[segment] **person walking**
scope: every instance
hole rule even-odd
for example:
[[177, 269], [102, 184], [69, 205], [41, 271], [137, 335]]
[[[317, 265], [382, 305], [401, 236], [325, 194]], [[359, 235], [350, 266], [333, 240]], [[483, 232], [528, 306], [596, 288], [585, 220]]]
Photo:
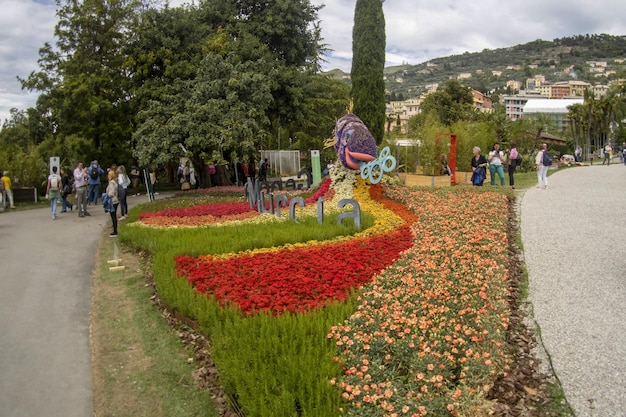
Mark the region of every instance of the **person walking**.
[[99, 165], [97, 160], [93, 160], [88, 168], [88, 186], [87, 205], [92, 204], [96, 205], [98, 201], [98, 195], [100, 188], [100, 178], [105, 172]]
[[605, 161], [607, 164], [607, 166], [610, 165], [610, 161], [612, 150], [611, 144], [610, 143], [606, 143], [608, 144], [604, 147], [604, 157], [602, 165], [605, 165]]
[[87, 180], [88, 178], [87, 169], [83, 167], [83, 163], [78, 161], [77, 167], [73, 170], [74, 184], [74, 188], [76, 193], [75, 202], [78, 207], [78, 216], [80, 217], [91, 216], [87, 211]]
[[626, 164], [626, 142], [623, 142], [623, 144], [621, 148], [621, 153], [620, 151], [621, 158], [625, 166]]
[[503, 186], [505, 185], [504, 173], [503, 162], [505, 157], [504, 152], [500, 149], [500, 145], [497, 141], [493, 146], [492, 150], [489, 152], [488, 157], [490, 176], [490, 185], [495, 186], [495, 175], [497, 174], [500, 180], [500, 185]]
[[62, 184], [61, 194], [62, 202], [62, 207], [61, 212], [64, 214], [69, 206], [71, 212], [73, 210], [73, 204], [67, 200], [67, 197], [72, 194], [72, 186], [70, 178], [65, 169], [61, 168], [60, 172]]
[[538, 178], [538, 182], [537, 189], [547, 189], [548, 187], [547, 173], [552, 161], [548, 154], [547, 148], [547, 144], [541, 144], [541, 149], [537, 154], [535, 163], [537, 171]]
[[57, 203], [61, 196], [61, 191], [60, 189], [62, 181], [60, 176], [57, 173], [57, 167], [53, 165], [52, 169], [52, 173], [48, 177], [46, 192], [46, 196], [51, 200], [52, 219], [55, 220], [57, 216]]
[[125, 220], [128, 213], [127, 194], [127, 189], [131, 182], [128, 176], [124, 165], [121, 165], [117, 168], [118, 182], [119, 187], [118, 192], [118, 196], [121, 213], [121, 216], [119, 220]]
[[478, 147], [473, 147], [473, 157], [471, 161], [471, 165], [473, 173], [471, 181], [474, 186], [482, 186], [484, 181], [486, 177], [486, 171], [488, 164], [488, 162], [484, 155], [481, 154], [481, 149]]
[[508, 160], [508, 168], [509, 184], [512, 189], [516, 188], [515, 187], [514, 180], [514, 176], [518, 163], [519, 153], [515, 142], [511, 142], [507, 160]]
[[119, 186], [115, 170], [110, 169], [108, 173], [108, 184], [106, 188], [106, 193], [111, 202], [109, 210], [109, 215], [110, 213], [113, 228], [112, 233], [108, 236], [113, 237], [117, 237], [117, 228], [118, 224], [117, 213], [117, 208], [119, 204], [118, 192]]
[[10, 204], [10, 208], [15, 209], [14, 203], [14, 199], [12, 191], [12, 184], [11, 180], [9, 176], [9, 171], [4, 171], [2, 176], [0, 179], [2, 181], [4, 188], [5, 194], [7, 199]]

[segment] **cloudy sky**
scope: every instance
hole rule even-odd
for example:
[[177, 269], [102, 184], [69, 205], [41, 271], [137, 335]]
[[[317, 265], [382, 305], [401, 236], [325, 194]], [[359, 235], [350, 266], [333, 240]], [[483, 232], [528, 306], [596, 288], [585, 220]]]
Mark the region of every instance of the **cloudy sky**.
[[[417, 64], [437, 57], [516, 45], [539, 39], [550, 40], [557, 38], [582, 34], [606, 33], [616, 35], [626, 35], [626, 1], [620, 0], [528, 0], [521, 2], [496, 0], [385, 0], [384, 5], [387, 40], [386, 65]], [[56, 21], [54, 0], [0, 0], [0, 119], [5, 120], [11, 108], [24, 109], [34, 105], [37, 95], [22, 90], [16, 76], [27, 77], [31, 71], [37, 70], [38, 49], [46, 42], [54, 42], [53, 32]], [[356, 0], [310, 0], [314, 5], [327, 4], [319, 13], [324, 41], [332, 51], [328, 55], [324, 69], [340, 68], [349, 72], [351, 64], [351, 33]], [[189, 1], [183, 0], [169, 0], [172, 7]]]

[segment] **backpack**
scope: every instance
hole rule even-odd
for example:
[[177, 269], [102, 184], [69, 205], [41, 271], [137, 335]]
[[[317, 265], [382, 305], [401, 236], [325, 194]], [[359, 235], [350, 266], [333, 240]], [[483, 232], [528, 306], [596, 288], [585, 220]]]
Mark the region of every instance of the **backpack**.
[[547, 166], [551, 166], [552, 164], [552, 159], [547, 150], [545, 150], [543, 151], [542, 160], [542, 165]]
[[59, 190], [59, 178], [56, 174], [52, 174], [50, 177], [50, 190]]
[[94, 180], [98, 179], [99, 178], [99, 174], [98, 169], [97, 167], [91, 167], [89, 174], [91, 179]]

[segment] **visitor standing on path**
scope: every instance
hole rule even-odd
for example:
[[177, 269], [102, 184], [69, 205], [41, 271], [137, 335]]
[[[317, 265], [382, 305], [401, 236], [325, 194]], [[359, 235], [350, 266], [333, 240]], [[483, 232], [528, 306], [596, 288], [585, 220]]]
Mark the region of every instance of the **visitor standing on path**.
[[543, 154], [547, 154], [547, 144], [542, 144], [540, 149], [536, 156], [535, 164], [537, 172], [538, 180], [537, 189], [548, 189], [548, 184], [547, 173], [549, 168], [551, 164], [551, 159], [549, 163]]
[[80, 217], [91, 216], [87, 211], [87, 177], [88, 179], [87, 169], [83, 167], [83, 163], [78, 161], [77, 167], [73, 170], [74, 183], [74, 187], [76, 195], [76, 203], [78, 210], [78, 216]]
[[64, 214], [69, 206], [71, 212], [73, 209], [73, 204], [67, 200], [67, 197], [72, 194], [72, 186], [70, 178], [65, 169], [66, 168], [61, 168], [60, 175], [61, 173], [62, 185], [61, 193], [62, 203], [62, 207], [61, 212]]
[[515, 142], [511, 142], [510, 147], [507, 158], [508, 162], [508, 167], [509, 185], [513, 190], [515, 187], [514, 180], [514, 176], [518, 163], [519, 153]]
[[106, 190], [107, 195], [111, 201], [111, 205], [109, 213], [111, 218], [113, 228], [110, 237], [117, 237], [117, 228], [118, 224], [117, 213], [117, 208], [119, 204], [118, 191], [119, 186], [115, 170], [110, 169], [108, 173], [108, 184]]
[[496, 184], [495, 179], [496, 173], [498, 176], [500, 181], [500, 185], [504, 187], [505, 182], [503, 166], [504, 158], [504, 152], [500, 149], [500, 145], [497, 141], [493, 146], [492, 150], [489, 152], [488, 157], [490, 176], [490, 185], [495, 186]]
[[88, 168], [88, 186], [87, 205], [92, 204], [96, 205], [98, 200], [98, 195], [100, 188], [100, 176], [105, 173], [103, 169], [99, 167], [98, 160], [93, 160]]
[[57, 173], [57, 167], [53, 165], [52, 169], [52, 173], [48, 177], [46, 192], [46, 196], [50, 199], [51, 205], [51, 209], [52, 219], [55, 220], [57, 216], [57, 204], [59, 199], [61, 199], [61, 194], [60, 189], [62, 181], [60, 176]]
[[120, 165], [117, 169], [118, 181], [118, 196], [121, 213], [121, 216], [119, 220], [125, 220], [128, 213], [127, 194], [127, 189], [131, 182], [128, 176], [124, 165]]
[[604, 147], [604, 157], [602, 165], [605, 165], [605, 161], [608, 167], [609, 164], [610, 166], [610, 161], [612, 150], [611, 144], [610, 143], [606, 143], [608, 144]]
[[[12, 185], [11, 180], [9, 176], [9, 172], [8, 171], [4, 171], [2, 176], [0, 179], [2, 181], [4, 188], [5, 194], [10, 204], [10, 208], [15, 209], [14, 203], [14, 199], [12, 191]], [[3, 205], [6, 202], [2, 202]]]

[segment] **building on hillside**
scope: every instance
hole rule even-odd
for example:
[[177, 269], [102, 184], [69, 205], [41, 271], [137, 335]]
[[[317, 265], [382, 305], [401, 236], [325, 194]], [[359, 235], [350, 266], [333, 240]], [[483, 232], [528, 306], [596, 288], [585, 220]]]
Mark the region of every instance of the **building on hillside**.
[[491, 73], [492, 71], [492, 76], [496, 76], [497, 77], [502, 76], [502, 71], [496, 70], [492, 70]]
[[502, 96], [505, 108], [506, 115], [512, 120], [516, 120], [523, 117], [523, 110], [526, 103], [531, 99], [541, 99], [548, 100], [548, 97], [543, 97], [538, 94], [520, 94], [516, 95], [506, 95]]
[[566, 96], [570, 96], [570, 86], [565, 82], [563, 83], [557, 83], [550, 86], [550, 92], [549, 97], [552, 99], [561, 99]]
[[421, 99], [416, 99], [415, 98], [402, 101], [392, 101], [386, 104], [386, 115], [389, 120], [393, 119], [392, 126], [399, 126], [402, 132], [406, 132], [408, 124], [408, 120], [419, 113], [420, 109]]
[[473, 105], [475, 109], [484, 112], [491, 112], [493, 108], [492, 99], [488, 96], [476, 90], [472, 89], [473, 101]]
[[591, 84], [583, 81], [579, 81], [571, 80], [573, 81], [568, 81], [568, 84], [570, 88], [569, 96], [577, 96], [584, 97], [585, 91], [589, 89], [591, 86]]
[[471, 73], [460, 73], [457, 77], [457, 79], [461, 80], [464, 79], [469, 79], [473, 76], [472, 75]]
[[510, 87], [513, 90], [519, 91], [522, 87], [522, 83], [520, 81], [512, 80], [508, 80], [506, 84], [506, 87]]
[[605, 97], [609, 89], [609, 85], [605, 85], [599, 84], [600, 85], [595, 85], [591, 87], [591, 90], [596, 98]]
[[551, 120], [551, 125], [546, 127], [546, 133], [555, 134], [563, 134], [566, 130], [568, 126], [568, 120], [569, 106], [576, 104], [584, 104], [584, 98], [571, 98], [569, 99], [529, 99], [523, 107], [522, 117], [527, 118], [534, 118], [541, 114], [549, 116]]

